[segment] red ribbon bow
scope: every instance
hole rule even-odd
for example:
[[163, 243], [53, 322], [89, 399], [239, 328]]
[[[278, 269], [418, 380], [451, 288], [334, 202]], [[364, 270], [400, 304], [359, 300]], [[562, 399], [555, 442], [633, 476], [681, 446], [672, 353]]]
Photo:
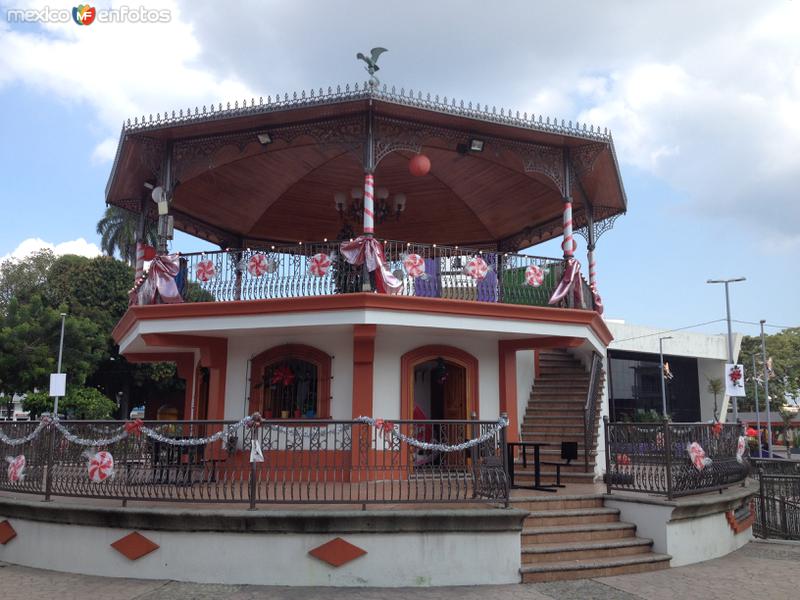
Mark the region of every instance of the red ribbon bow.
[[715, 437], [719, 437], [722, 431], [723, 427], [722, 423], [718, 421], [716, 421], [712, 426], [712, 432]]
[[271, 379], [271, 385], [279, 384], [285, 386], [291, 385], [295, 379], [295, 375], [287, 365], [283, 365], [276, 369]]
[[382, 431], [386, 433], [390, 433], [394, 428], [393, 424], [389, 421], [381, 419], [377, 419], [374, 421], [374, 425], [377, 430]]
[[134, 420], [126, 422], [124, 426], [125, 431], [130, 435], [139, 435], [143, 426], [143, 421], [138, 418]]

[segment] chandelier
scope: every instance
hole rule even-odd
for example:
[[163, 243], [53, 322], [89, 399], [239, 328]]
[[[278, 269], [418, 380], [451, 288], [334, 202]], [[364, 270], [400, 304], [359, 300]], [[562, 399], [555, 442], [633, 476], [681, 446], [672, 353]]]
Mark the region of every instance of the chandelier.
[[[375, 191], [374, 210], [376, 223], [381, 224], [390, 217], [399, 220], [406, 207], [406, 195], [401, 192], [395, 193], [391, 199], [389, 189], [379, 186]], [[359, 223], [363, 221], [363, 207], [364, 189], [355, 186], [350, 192], [348, 201], [348, 195], [344, 192], [334, 192], [334, 199], [335, 207], [343, 222], [350, 220]]]

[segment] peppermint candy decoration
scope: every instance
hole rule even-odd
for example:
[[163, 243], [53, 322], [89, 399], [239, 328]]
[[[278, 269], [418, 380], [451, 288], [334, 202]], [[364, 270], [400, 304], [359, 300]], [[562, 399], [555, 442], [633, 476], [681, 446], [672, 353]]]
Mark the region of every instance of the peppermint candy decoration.
[[488, 275], [489, 268], [486, 262], [481, 257], [475, 257], [468, 262], [464, 269], [464, 273], [474, 279], [479, 281], [484, 279]]
[[19, 455], [15, 457], [7, 457], [8, 464], [7, 474], [9, 483], [16, 483], [21, 482], [24, 478], [24, 472], [26, 464], [26, 460], [24, 455]]
[[278, 265], [274, 259], [270, 259], [264, 254], [259, 253], [253, 255], [249, 260], [247, 264], [247, 270], [249, 274], [255, 277], [259, 277], [265, 274], [275, 273]]
[[415, 278], [423, 276], [426, 272], [424, 260], [419, 254], [414, 253], [410, 253], [403, 259], [403, 266], [406, 272], [410, 277]]
[[329, 269], [331, 264], [330, 257], [324, 253], [318, 253], [311, 257], [309, 265], [309, 270], [311, 274], [320, 277], [325, 276]]
[[539, 267], [535, 265], [531, 265], [526, 268], [525, 273], [525, 280], [526, 284], [535, 287], [539, 287], [542, 285], [544, 277], [544, 271]]
[[736, 458], [738, 463], [744, 463], [744, 457], [746, 449], [747, 443], [746, 437], [740, 436], [737, 442], [737, 447]]
[[196, 276], [199, 281], [204, 282], [208, 281], [216, 276], [216, 269], [214, 263], [210, 260], [203, 260], [198, 263], [196, 267]]
[[107, 451], [101, 451], [90, 456], [88, 464], [88, 475], [90, 480], [94, 483], [100, 483], [114, 476], [114, 462], [112, 454]]
[[704, 449], [697, 442], [693, 442], [687, 445], [687, 452], [688, 452], [692, 463], [698, 471], [702, 471], [707, 466], [711, 464], [712, 460], [706, 456]]

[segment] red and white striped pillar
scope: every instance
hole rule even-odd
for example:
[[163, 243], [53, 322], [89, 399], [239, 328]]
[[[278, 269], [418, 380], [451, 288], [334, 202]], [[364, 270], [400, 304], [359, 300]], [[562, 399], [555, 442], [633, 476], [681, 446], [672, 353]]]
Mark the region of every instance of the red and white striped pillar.
[[374, 177], [372, 173], [366, 173], [365, 176], [363, 209], [363, 233], [370, 236], [374, 234]]
[[587, 258], [589, 266], [589, 284], [592, 289], [596, 289], [596, 264], [594, 250], [594, 246], [588, 246], [587, 253]]
[[572, 203], [570, 198], [565, 198], [563, 213], [563, 235], [562, 248], [565, 260], [574, 256], [575, 243], [573, 233]]
[[139, 281], [143, 275], [144, 271], [144, 243], [141, 241], [136, 241], [136, 254], [135, 277], [135, 282]]

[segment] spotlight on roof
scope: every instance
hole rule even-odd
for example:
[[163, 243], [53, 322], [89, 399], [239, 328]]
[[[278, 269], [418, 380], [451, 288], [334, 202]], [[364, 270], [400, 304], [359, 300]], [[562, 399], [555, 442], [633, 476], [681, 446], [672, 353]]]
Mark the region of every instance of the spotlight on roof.
[[269, 133], [264, 132], [257, 135], [257, 138], [260, 144], [265, 146], [270, 144], [271, 142], [272, 144], [272, 139]]
[[482, 152], [484, 147], [484, 141], [479, 139], [471, 139], [469, 145], [469, 150], [473, 152]]

